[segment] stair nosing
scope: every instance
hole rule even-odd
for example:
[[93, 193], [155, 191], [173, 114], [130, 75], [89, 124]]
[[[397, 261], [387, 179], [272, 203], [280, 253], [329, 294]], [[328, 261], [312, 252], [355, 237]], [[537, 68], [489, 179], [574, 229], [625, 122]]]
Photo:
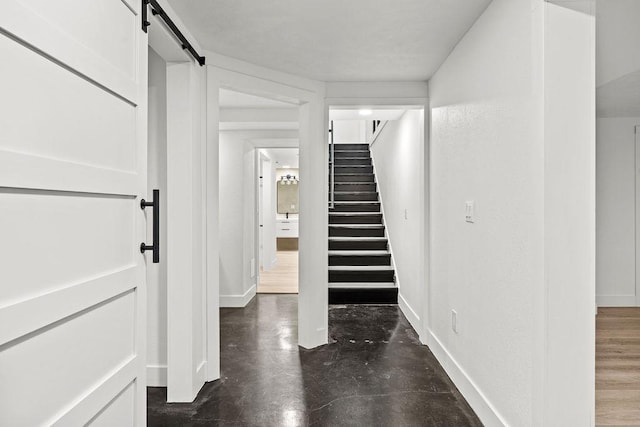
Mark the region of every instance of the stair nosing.
[[328, 253], [329, 256], [382, 256], [391, 255], [388, 250], [355, 250], [351, 251], [347, 250], [329, 250]]
[[349, 194], [376, 194], [377, 196], [377, 191], [334, 191], [334, 194], [346, 195]]
[[328, 236], [329, 240], [342, 241], [385, 241], [389, 240], [385, 237], [369, 236], [356, 236], [352, 237], [348, 236]]
[[382, 215], [382, 213], [380, 212], [338, 212], [333, 211], [329, 212], [329, 215], [340, 216], [357, 216], [376, 215]]
[[339, 204], [354, 204], [358, 203], [363, 204], [380, 204], [380, 201], [334, 201], [334, 203]]
[[372, 288], [381, 289], [397, 289], [397, 286], [395, 282], [329, 282], [329, 288], [344, 289], [351, 289], [349, 288], [358, 289], [368, 289]]
[[342, 176], [359, 175], [374, 175], [374, 173], [373, 172], [359, 173], [353, 172], [355, 173], [334, 173], [334, 176]]
[[367, 182], [349, 181], [343, 181], [339, 182], [334, 182], [335, 185], [353, 185], [355, 184], [360, 185], [364, 184], [369, 185], [375, 185], [375, 182]]
[[363, 224], [359, 223], [351, 224], [330, 224], [332, 223], [328, 224], [329, 227], [340, 228], [359, 228], [363, 229], [378, 228], [384, 228], [384, 224]]
[[384, 271], [382, 272], [394, 271], [394, 267], [391, 265], [367, 265], [363, 266], [328, 266], [329, 271]]

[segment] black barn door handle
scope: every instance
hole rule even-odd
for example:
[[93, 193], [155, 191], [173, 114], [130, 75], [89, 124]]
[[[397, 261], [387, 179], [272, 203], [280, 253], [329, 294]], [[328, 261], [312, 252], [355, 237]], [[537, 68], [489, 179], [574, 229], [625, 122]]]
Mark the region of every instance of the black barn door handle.
[[158, 189], [153, 189], [153, 201], [148, 202], [144, 199], [141, 199], [140, 206], [143, 211], [147, 207], [153, 207], [153, 245], [146, 245], [144, 242], [140, 244], [140, 248], [141, 254], [148, 250], [153, 250], [153, 263], [159, 263], [160, 245], [159, 231], [160, 223], [160, 215], [159, 208], [160, 198]]

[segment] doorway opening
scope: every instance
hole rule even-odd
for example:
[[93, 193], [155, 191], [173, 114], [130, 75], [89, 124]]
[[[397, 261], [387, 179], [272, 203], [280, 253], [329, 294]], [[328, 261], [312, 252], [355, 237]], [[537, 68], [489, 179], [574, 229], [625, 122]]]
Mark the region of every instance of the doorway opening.
[[424, 106], [370, 105], [363, 106], [330, 106], [329, 113], [331, 127], [329, 173], [329, 304], [398, 304], [416, 331], [421, 332], [422, 293], [421, 278], [424, 274], [423, 241], [425, 210], [425, 179]]
[[263, 148], [257, 150], [259, 174], [258, 180], [259, 254], [260, 267], [257, 293], [288, 294], [298, 294], [299, 193], [300, 183], [299, 152], [298, 148]]
[[298, 242], [300, 170], [298, 146], [298, 105], [227, 89], [220, 89], [220, 183], [220, 307], [246, 307], [258, 293], [298, 293]]
[[635, 425], [640, 417], [640, 354], [637, 347], [640, 342], [640, 194], [640, 137], [640, 48], [632, 40], [634, 35], [640, 36], [638, 21], [640, 14], [640, 4], [621, 0], [598, 0], [596, 7], [596, 113], [596, 294], [598, 309], [596, 321], [596, 425]]

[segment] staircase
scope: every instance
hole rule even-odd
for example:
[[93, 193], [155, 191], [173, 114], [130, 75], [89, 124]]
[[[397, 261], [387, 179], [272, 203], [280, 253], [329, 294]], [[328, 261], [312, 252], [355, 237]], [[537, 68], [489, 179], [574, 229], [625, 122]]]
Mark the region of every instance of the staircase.
[[334, 149], [334, 180], [334, 207], [329, 209], [329, 304], [397, 304], [398, 289], [395, 284], [395, 274], [388, 245], [368, 144], [335, 144]]

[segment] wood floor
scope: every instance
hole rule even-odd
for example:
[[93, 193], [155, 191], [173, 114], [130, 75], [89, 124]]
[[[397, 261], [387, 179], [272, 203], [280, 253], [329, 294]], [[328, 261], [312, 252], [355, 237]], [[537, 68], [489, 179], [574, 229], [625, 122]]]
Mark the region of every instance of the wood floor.
[[269, 271], [261, 270], [260, 275], [260, 280], [257, 291], [259, 293], [298, 293], [298, 251], [277, 251], [277, 262], [275, 267]]
[[640, 308], [599, 308], [596, 323], [596, 426], [640, 426]]

